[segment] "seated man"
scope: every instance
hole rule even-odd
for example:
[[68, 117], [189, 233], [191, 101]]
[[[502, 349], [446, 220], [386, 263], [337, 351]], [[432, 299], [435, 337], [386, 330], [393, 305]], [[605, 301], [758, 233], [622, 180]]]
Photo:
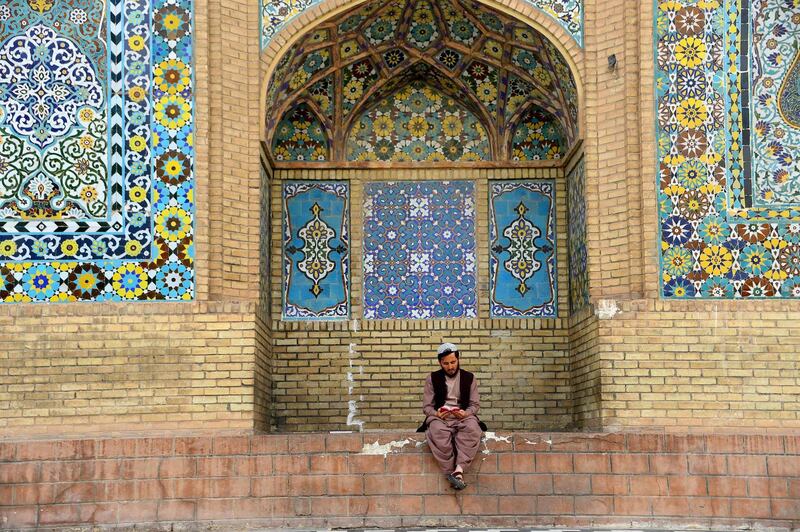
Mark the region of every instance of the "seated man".
[[427, 428], [426, 433], [427, 441], [433, 455], [453, 488], [460, 490], [466, 487], [463, 477], [464, 470], [469, 467], [477, 452], [481, 439], [482, 428], [477, 416], [480, 407], [477, 381], [472, 373], [459, 369], [459, 352], [457, 346], [451, 343], [443, 343], [438, 350], [438, 359], [441, 369], [432, 373], [426, 380], [424, 390], [423, 409], [426, 419], [420, 430]]

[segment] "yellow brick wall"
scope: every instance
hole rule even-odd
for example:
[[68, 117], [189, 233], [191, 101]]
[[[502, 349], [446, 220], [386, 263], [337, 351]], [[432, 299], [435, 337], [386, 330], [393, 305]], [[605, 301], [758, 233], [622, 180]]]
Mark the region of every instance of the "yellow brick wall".
[[253, 424], [253, 384], [255, 353], [254, 305], [249, 303], [145, 304], [18, 306], [0, 307], [0, 433], [7, 434], [170, 428], [251, 428]]
[[604, 422], [607, 427], [637, 426], [664, 427], [671, 430], [698, 429], [713, 427], [734, 427], [800, 429], [800, 353], [798, 346], [800, 312], [790, 310], [791, 304], [742, 302], [706, 303], [660, 302], [642, 300], [619, 303], [620, 312], [612, 319], [599, 321], [599, 355], [605, 374], [602, 387]]
[[587, 307], [570, 317], [569, 330], [569, 363], [572, 404], [572, 426], [587, 429], [600, 429], [602, 425], [601, 412], [601, 360], [598, 355], [598, 320], [594, 315], [591, 307]]

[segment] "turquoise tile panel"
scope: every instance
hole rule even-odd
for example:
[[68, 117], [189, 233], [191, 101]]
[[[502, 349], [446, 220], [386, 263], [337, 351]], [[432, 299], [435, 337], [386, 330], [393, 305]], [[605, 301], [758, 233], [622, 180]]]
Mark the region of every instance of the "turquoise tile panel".
[[346, 319], [349, 314], [350, 274], [349, 223], [349, 183], [341, 181], [312, 182], [308, 181], [286, 181], [283, 186], [284, 237], [283, 242], [283, 319], [318, 320]]
[[557, 317], [557, 290], [554, 181], [548, 180], [527, 180], [523, 181], [490, 180], [490, 272], [491, 276], [490, 309], [492, 317]]

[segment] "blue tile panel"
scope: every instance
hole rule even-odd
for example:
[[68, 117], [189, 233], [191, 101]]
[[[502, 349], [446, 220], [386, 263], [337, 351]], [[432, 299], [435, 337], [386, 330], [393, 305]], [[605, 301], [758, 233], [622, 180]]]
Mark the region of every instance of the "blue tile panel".
[[[800, 10], [796, 2], [759, 2], [758, 6], [739, 0], [724, 3], [666, 2], [656, 4], [656, 67], [657, 129], [662, 295], [668, 299], [800, 298], [800, 208], [786, 204], [763, 207], [766, 200], [784, 201], [792, 186], [782, 190], [783, 177], [753, 177], [752, 163], [757, 168], [779, 153], [794, 159], [798, 155], [788, 132], [791, 116], [776, 117], [786, 109], [778, 92], [774, 98], [764, 91], [774, 84], [782, 86], [793, 76], [791, 65], [796, 51], [788, 49], [782, 35], [786, 32], [797, 36]], [[754, 161], [752, 137], [769, 144], [761, 163]], [[752, 45], [751, 32], [770, 37], [765, 49]], [[767, 114], [776, 118], [768, 123], [763, 120]]]
[[548, 180], [527, 180], [523, 181], [491, 180], [490, 185], [490, 271], [491, 278], [490, 309], [491, 317], [557, 317], [557, 275], [556, 271], [555, 210], [554, 181]]
[[[322, 0], [261, 0], [261, 49], [266, 48], [276, 33], [305, 10], [320, 3]], [[583, 0], [525, 0], [531, 5], [549, 15], [571, 35], [579, 45], [583, 47]], [[480, 8], [481, 4], [473, 2], [474, 8]]]
[[573, 313], [580, 310], [589, 304], [589, 289], [587, 239], [585, 186], [585, 164], [582, 159], [567, 176], [568, 198], [568, 214], [569, 264], [570, 308]]
[[52, 301], [187, 300], [194, 296], [193, 72], [191, 0], [77, 0], [50, 2], [11, 0], [0, 8], [0, 136], [5, 140], [0, 159], [0, 302]]
[[284, 214], [283, 231], [283, 318], [300, 320], [345, 319], [349, 316], [350, 279], [349, 218], [349, 186], [348, 182], [332, 181], [318, 182], [288, 181], [283, 184], [283, 210]]
[[364, 319], [425, 319], [477, 317], [476, 287], [475, 185], [468, 181], [425, 181], [421, 182], [376, 182], [365, 185], [364, 218]]

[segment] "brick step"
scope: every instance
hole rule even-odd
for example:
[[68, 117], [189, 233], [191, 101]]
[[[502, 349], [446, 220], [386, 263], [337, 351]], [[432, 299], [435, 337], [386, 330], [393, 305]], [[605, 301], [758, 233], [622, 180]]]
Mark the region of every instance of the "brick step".
[[473, 468], [466, 476], [469, 487], [456, 495], [448, 485], [427, 448], [422, 434], [386, 432], [360, 434], [222, 435], [14, 441], [0, 441], [0, 528], [13, 529], [55, 526], [239, 521], [270, 527], [382, 527], [468, 524], [505, 526], [545, 524], [567, 526], [618, 525], [647, 521], [667, 525], [800, 527], [800, 435], [722, 435], [542, 433], [487, 434]]

